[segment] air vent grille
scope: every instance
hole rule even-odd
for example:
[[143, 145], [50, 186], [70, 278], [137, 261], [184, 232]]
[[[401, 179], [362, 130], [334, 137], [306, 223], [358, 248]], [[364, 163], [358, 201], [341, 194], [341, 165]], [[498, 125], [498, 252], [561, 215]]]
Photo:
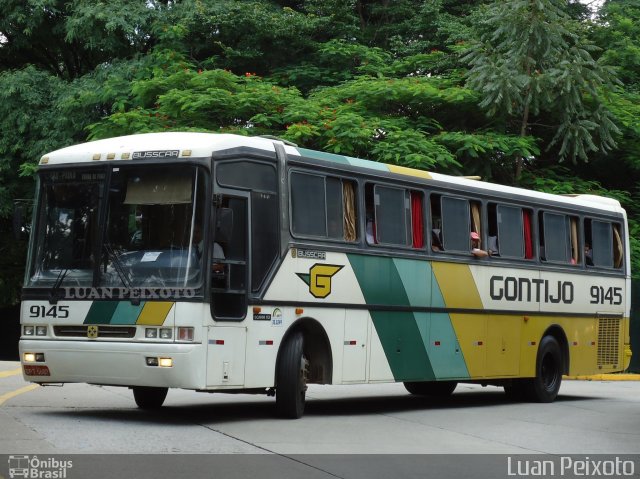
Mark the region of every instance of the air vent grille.
[[619, 345], [620, 325], [621, 323], [620, 318], [614, 318], [600, 317], [598, 324], [598, 338], [597, 361], [597, 367], [602, 368], [617, 367], [619, 362]]

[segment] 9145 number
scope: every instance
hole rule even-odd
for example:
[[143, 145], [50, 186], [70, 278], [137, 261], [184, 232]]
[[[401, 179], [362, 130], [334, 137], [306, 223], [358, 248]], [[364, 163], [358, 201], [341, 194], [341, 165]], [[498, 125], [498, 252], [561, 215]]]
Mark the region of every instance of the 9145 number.
[[590, 304], [605, 304], [618, 305], [622, 304], [622, 287], [612, 287], [606, 288], [599, 286], [591, 286], [590, 291], [591, 299]]
[[52, 306], [48, 308], [45, 306], [32, 305], [29, 310], [29, 318], [47, 318], [45, 317], [65, 319], [69, 317], [69, 306], [57, 305]]

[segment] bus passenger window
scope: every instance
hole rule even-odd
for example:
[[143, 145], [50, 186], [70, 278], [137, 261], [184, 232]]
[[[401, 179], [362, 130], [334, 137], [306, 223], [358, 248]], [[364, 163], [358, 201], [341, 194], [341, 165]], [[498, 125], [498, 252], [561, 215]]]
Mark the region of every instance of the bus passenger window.
[[609, 222], [589, 219], [585, 219], [584, 225], [585, 241], [584, 253], [587, 266], [594, 266], [608, 268], [620, 268], [622, 265], [622, 242], [619, 230], [619, 225]]
[[539, 212], [540, 246], [540, 252], [541, 260], [546, 261], [559, 263], [576, 264], [579, 259], [577, 248], [577, 221], [576, 228], [572, 227], [572, 219], [574, 218], [567, 215], [547, 212]]
[[441, 201], [441, 197], [438, 195], [432, 195], [430, 198], [431, 241], [431, 250], [437, 252], [445, 250], [442, 243], [442, 228]]
[[368, 244], [377, 244], [376, 235], [375, 219], [374, 206], [373, 185], [367, 184], [365, 188], [365, 232], [366, 240]]
[[354, 182], [334, 177], [329, 177], [313, 174], [293, 172], [291, 176], [291, 209], [292, 231], [294, 235], [319, 237], [352, 242], [357, 240], [357, 214], [355, 198], [356, 193]]
[[375, 185], [374, 190], [375, 236], [375, 238], [379, 243], [395, 245], [409, 245], [411, 236], [411, 219], [409, 193], [406, 189]]
[[446, 251], [469, 253], [471, 248], [470, 235], [471, 227], [470, 220], [471, 216], [469, 202], [465, 199], [446, 197], [441, 197], [442, 229], [442, 237], [444, 249]]
[[531, 211], [520, 207], [490, 203], [488, 207], [488, 243], [487, 247], [492, 255], [518, 259], [529, 259], [533, 258], [533, 253], [531, 231]]
[[368, 184], [365, 188], [366, 222], [365, 223], [367, 244], [383, 244], [410, 247], [420, 249], [424, 247], [423, 193], [396, 187]]

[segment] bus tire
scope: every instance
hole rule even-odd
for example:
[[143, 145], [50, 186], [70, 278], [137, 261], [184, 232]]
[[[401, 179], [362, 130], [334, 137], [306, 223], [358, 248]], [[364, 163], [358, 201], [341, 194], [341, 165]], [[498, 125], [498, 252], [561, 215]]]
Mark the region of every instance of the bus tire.
[[301, 332], [296, 332], [288, 338], [281, 351], [277, 369], [276, 398], [276, 409], [278, 416], [285, 418], [296, 419], [301, 417], [304, 412], [309, 364], [303, 353], [303, 336]]
[[562, 369], [563, 361], [561, 348], [557, 340], [552, 336], [545, 336], [542, 340], [538, 350], [536, 364], [536, 377], [526, 380], [526, 393], [527, 397], [530, 401], [542, 403], [548, 403], [552, 402], [556, 399], [561, 385], [562, 377]]
[[160, 408], [163, 404], [168, 392], [168, 388], [156, 387], [133, 387], [133, 393], [136, 404], [139, 408], [147, 410]]
[[404, 385], [408, 392], [414, 395], [426, 396], [443, 397], [451, 395], [457, 386], [457, 382], [453, 381], [432, 381], [430, 382], [404, 382]]

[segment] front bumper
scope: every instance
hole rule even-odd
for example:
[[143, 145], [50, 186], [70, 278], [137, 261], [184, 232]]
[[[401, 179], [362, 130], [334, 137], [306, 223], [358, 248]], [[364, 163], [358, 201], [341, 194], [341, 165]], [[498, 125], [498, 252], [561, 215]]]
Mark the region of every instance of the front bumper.
[[[206, 360], [205, 349], [201, 344], [186, 344], [164, 343], [143, 344], [130, 342], [61, 341], [22, 339], [20, 343], [20, 356], [23, 367], [23, 376], [26, 381], [38, 383], [64, 383], [68, 382], [128, 386], [148, 386], [193, 389], [200, 389], [205, 387]], [[147, 366], [146, 357], [173, 358], [173, 367]], [[50, 376], [34, 375], [27, 375], [24, 366], [47, 366]], [[44, 353], [44, 362], [24, 362], [24, 352]]]

